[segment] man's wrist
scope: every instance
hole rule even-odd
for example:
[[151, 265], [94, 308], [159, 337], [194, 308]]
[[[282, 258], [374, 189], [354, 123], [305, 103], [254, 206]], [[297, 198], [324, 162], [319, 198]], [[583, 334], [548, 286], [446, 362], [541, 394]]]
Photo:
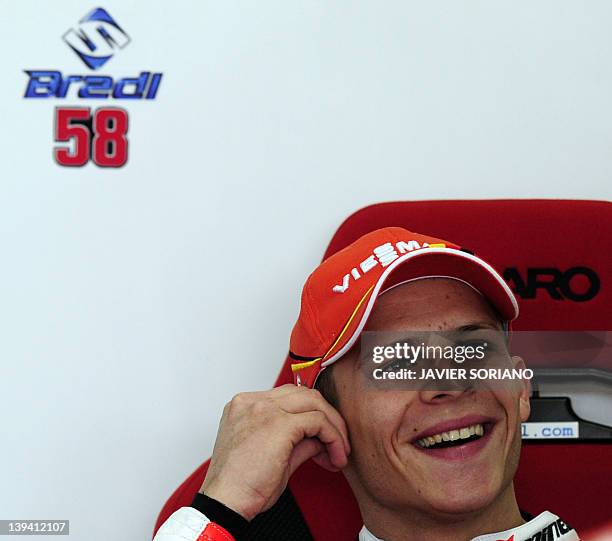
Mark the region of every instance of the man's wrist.
[[243, 538], [249, 526], [249, 522], [240, 514], [223, 503], [205, 494], [198, 492], [195, 496], [192, 502], [191, 506], [205, 515], [210, 521], [215, 523], [229, 532], [238, 541]]
[[258, 513], [253, 502], [247, 495], [240, 494], [235, 490], [224, 490], [218, 487], [203, 487], [200, 489], [199, 494], [206, 496], [222, 504], [239, 515], [249, 523]]

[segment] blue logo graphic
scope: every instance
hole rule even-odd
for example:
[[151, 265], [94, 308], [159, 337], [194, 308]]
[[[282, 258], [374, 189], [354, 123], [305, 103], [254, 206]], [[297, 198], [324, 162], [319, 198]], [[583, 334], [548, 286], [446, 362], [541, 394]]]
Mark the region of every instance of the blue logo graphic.
[[79, 21], [79, 29], [71, 29], [63, 35], [63, 39], [90, 69], [97, 70], [112, 58], [118, 49], [122, 49], [130, 43], [130, 38], [105, 9], [99, 7], [94, 9]]

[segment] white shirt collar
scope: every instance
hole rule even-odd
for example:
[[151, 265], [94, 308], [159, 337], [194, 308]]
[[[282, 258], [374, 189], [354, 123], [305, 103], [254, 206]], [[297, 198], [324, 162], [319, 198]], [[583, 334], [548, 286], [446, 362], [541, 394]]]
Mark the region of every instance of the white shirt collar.
[[[546, 530], [550, 530], [551, 534], [544, 536], [536, 537], [536, 539], [544, 538], [553, 541], [579, 541], [579, 538], [575, 531], [569, 527], [557, 516], [552, 513], [545, 511], [530, 521], [516, 528], [496, 533], [492, 533], [481, 535], [471, 541], [528, 541], [538, 534]], [[384, 541], [375, 536], [364, 526], [359, 535], [359, 541]]]

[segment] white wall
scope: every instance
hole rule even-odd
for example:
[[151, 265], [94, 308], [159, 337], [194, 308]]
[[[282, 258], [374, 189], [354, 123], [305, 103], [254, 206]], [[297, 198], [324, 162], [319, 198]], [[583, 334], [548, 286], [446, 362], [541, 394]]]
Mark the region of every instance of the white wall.
[[522, 197], [611, 198], [612, 97], [612, 3], [604, 2], [535, 1], [343, 2], [167, 2], [106, 0], [102, 5], [123, 25], [133, 41], [102, 71], [125, 77], [147, 68], [165, 73], [156, 102], [130, 104], [130, 161], [120, 170], [61, 168], [51, 159], [53, 109], [61, 100], [24, 100], [25, 69], [50, 68], [73, 74], [87, 71], [60, 36], [96, 4], [76, 1], [3, 1], [1, 6], [0, 167], [0, 423], [0, 518], [69, 518], [73, 539], [87, 541], [147, 539], [162, 503], [183, 478], [210, 454], [222, 405], [237, 391], [266, 388], [273, 381], [285, 354], [303, 280], [320, 258], [330, 236], [343, 218], [365, 204], [392, 199]]

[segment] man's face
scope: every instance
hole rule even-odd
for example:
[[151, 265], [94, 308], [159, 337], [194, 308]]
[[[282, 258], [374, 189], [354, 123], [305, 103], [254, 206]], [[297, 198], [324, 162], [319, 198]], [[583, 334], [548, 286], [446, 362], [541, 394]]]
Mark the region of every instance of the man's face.
[[[359, 501], [367, 500], [398, 509], [418, 509], [429, 514], [440, 515], [469, 513], [485, 508], [510, 485], [517, 466], [520, 450], [520, 425], [529, 415], [529, 392], [527, 384], [492, 388], [463, 386], [449, 391], [389, 389], [377, 388], [367, 381], [359, 364], [359, 348], [355, 348], [334, 365], [333, 377], [338, 396], [338, 407], [348, 425], [352, 451], [345, 474]], [[393, 288], [378, 299], [365, 330], [370, 331], [451, 331], [464, 328], [500, 329], [500, 324], [488, 303], [470, 287], [456, 280], [438, 278], [419, 280]], [[474, 425], [483, 425], [484, 435], [477, 440], [444, 449], [424, 448], [417, 441], [422, 438]], [[522, 366], [522, 360], [513, 357], [512, 364]]]

